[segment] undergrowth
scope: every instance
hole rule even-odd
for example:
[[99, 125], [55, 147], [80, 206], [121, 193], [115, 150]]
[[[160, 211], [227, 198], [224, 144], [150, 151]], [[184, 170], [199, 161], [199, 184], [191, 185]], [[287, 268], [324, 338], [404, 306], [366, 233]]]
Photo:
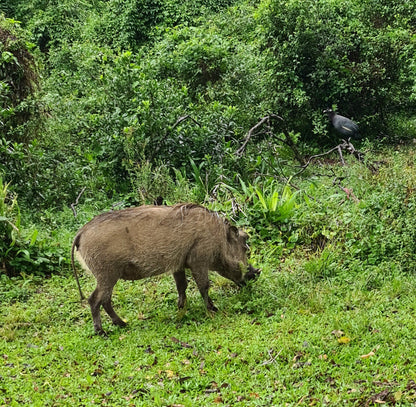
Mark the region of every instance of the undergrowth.
[[[273, 214], [292, 194], [268, 183], [245, 188], [249, 199], [241, 200], [243, 189], [216, 188], [223, 200], [210, 204], [250, 231], [252, 251], [251, 262], [263, 270], [259, 280], [242, 289], [213, 273], [211, 294], [220, 311], [215, 314], [207, 314], [194, 282], [190, 280], [186, 310], [176, 311], [177, 296], [173, 277], [167, 276], [135, 282], [118, 282], [114, 295], [114, 307], [128, 323], [127, 329], [113, 327], [108, 318], [103, 319], [108, 338], [94, 335], [89, 307], [86, 302], [80, 304], [77, 289], [67, 262], [53, 274], [2, 278], [0, 342], [0, 405], [57, 405], [184, 406], [228, 405], [254, 406], [285, 405], [366, 405], [383, 404], [410, 405], [416, 402], [416, 374], [413, 367], [416, 345], [414, 314], [416, 310], [412, 220], [414, 207], [414, 154], [410, 148], [391, 153], [383, 152], [384, 161], [376, 173], [361, 163], [350, 161], [346, 167], [332, 167], [342, 181], [321, 177], [291, 181], [300, 188], [293, 209], [284, 221]], [[75, 230], [97, 210], [88, 203], [77, 206], [77, 219], [68, 208], [56, 219], [54, 239], [59, 239], [68, 253]], [[87, 294], [94, 289], [94, 278], [83, 274], [80, 282]], [[319, 166], [315, 170], [326, 171], [331, 167]], [[375, 162], [381, 154], [369, 156]], [[52, 218], [45, 212], [45, 223]], [[240, 209], [232, 213], [237, 201]]]

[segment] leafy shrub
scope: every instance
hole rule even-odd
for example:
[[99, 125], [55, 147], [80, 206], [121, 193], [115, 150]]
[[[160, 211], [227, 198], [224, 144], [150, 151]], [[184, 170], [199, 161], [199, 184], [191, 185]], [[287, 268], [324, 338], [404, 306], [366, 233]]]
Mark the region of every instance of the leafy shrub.
[[223, 38], [217, 31], [215, 27], [201, 29], [196, 27], [184, 27], [171, 34], [172, 44], [166, 44], [170, 49], [165, 49], [167, 52], [162, 58], [160, 66], [160, 75], [163, 77], [175, 76], [184, 81], [192, 91], [197, 92], [200, 86], [205, 87], [209, 83], [216, 83], [227, 70], [227, 58], [232, 48], [231, 42], [227, 39]]
[[20, 210], [17, 201], [17, 197], [9, 192], [9, 184], [4, 184], [0, 177], [0, 273], [10, 277], [22, 274], [34, 274], [47, 275], [56, 272], [56, 267], [62, 263], [65, 259], [62, 252], [63, 249], [58, 247], [54, 249], [49, 242], [37, 242], [38, 231], [22, 231], [21, 218]]
[[[91, 5], [32, 1], [19, 8], [21, 15], [31, 12], [33, 16], [28, 23], [35, 41], [44, 52], [46, 70], [43, 86], [42, 103], [48, 116], [36, 145], [13, 146], [15, 153], [8, 156], [9, 170], [7, 175], [15, 187], [31, 204], [43, 207], [69, 205], [83, 187], [111, 196], [118, 193], [131, 194], [131, 187], [137, 180], [137, 170], [147, 162], [156, 167], [161, 162], [168, 168], [171, 176], [175, 175], [174, 168], [184, 169], [183, 175], [192, 177], [191, 157], [196, 165], [209, 169], [210, 186], [228, 168], [244, 170], [244, 162], [235, 160], [229, 153], [262, 108], [257, 83], [259, 67], [257, 56], [247, 58], [245, 45], [230, 44], [231, 32], [238, 30], [240, 38], [244, 36], [244, 28], [237, 24], [229, 29], [230, 34], [221, 35], [217, 26], [205, 22], [201, 28], [181, 27], [158, 33], [167, 39], [159, 41], [151, 53], [148, 48], [136, 52], [113, 50], [120, 46], [138, 50], [138, 37], [128, 29], [139, 29], [133, 13], [149, 12], [149, 20], [143, 21], [150, 27], [163, 16], [167, 25], [191, 19], [198, 14], [226, 7], [230, 1], [205, 2], [204, 12], [193, 4], [187, 11], [183, 2], [169, 1], [163, 14], [154, 15], [160, 4], [136, 1], [121, 4], [116, 1]], [[118, 35], [111, 35], [99, 28], [117, 27]], [[122, 21], [130, 21], [126, 30], [118, 29]], [[111, 17], [115, 9], [124, 11], [120, 15]], [[248, 46], [250, 56], [255, 47]], [[9, 147], [4, 146], [2, 151], [5, 155]], [[226, 18], [220, 25], [227, 27]], [[145, 3], [147, 8], [139, 9]], [[253, 102], [259, 108], [253, 109]], [[57, 11], [62, 13], [54, 18]], [[245, 86], [237, 86], [244, 81]]]
[[[405, 148], [393, 156], [374, 174], [360, 164], [343, 169], [342, 182], [346, 189], [324, 182], [307, 191], [310, 198], [301, 205], [294, 215], [293, 223], [298, 235], [297, 245], [301, 245], [314, 255], [310, 267], [318, 276], [334, 276], [340, 272], [359, 273], [364, 272], [368, 268], [378, 267], [388, 261], [392, 270], [404, 272], [415, 272], [416, 234], [413, 224], [415, 213], [415, 199], [414, 185], [415, 181], [414, 154], [409, 148]], [[324, 258], [331, 258], [331, 270], [323, 267], [328, 264]], [[379, 156], [372, 156], [371, 159], [376, 160]], [[319, 265], [320, 269], [315, 269]]]
[[3, 184], [2, 178], [0, 178], [0, 245], [1, 260], [0, 264], [1, 268], [7, 272], [10, 271], [9, 263], [10, 257], [10, 251], [13, 251], [19, 231], [20, 223], [20, 213], [16, 196], [11, 196], [8, 191], [8, 184]]
[[[44, 55], [46, 57], [56, 49], [60, 48], [62, 44], [71, 43], [78, 40], [83, 37], [83, 33], [90, 26], [86, 23], [95, 15], [92, 5], [81, 0], [53, 0], [49, 1], [39, 0], [30, 1], [20, 2], [15, 9], [18, 18], [25, 22], [32, 35], [33, 41]], [[94, 3], [98, 13], [101, 10], [99, 3]]]
[[94, 29], [97, 33], [98, 39], [116, 49], [136, 49], [148, 40], [153, 27], [163, 22], [163, 2], [151, 0], [130, 0], [126, 1], [120, 0], [112, 0], [107, 2], [105, 8], [102, 10], [103, 18], [97, 18]]
[[118, 0], [102, 1], [90, 3], [79, 0], [75, 1], [56, 1], [30, 0], [23, 2], [10, 0], [12, 4], [3, 6], [5, 11], [13, 17], [25, 22], [33, 34], [34, 41], [39, 47], [41, 51], [47, 53], [51, 50], [58, 49], [63, 44], [70, 44], [82, 38], [95, 43], [108, 46], [117, 51], [136, 50], [154, 40], [165, 28], [187, 23], [204, 14], [219, 10], [234, 2], [232, 0], [210, 1], [196, 1], [160, 0], [156, 1], [144, 0], [132, 0], [124, 1]]

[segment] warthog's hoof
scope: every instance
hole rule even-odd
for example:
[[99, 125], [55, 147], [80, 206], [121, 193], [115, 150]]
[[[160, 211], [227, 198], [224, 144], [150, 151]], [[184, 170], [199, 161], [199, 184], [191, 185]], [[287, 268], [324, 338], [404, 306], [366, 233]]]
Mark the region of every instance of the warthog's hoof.
[[128, 324], [126, 322], [120, 319], [118, 320], [113, 321], [113, 324], [120, 327], [124, 327]]
[[104, 338], [108, 338], [108, 335], [106, 331], [105, 331], [101, 328], [99, 329], [95, 329], [95, 334], [100, 336]]
[[209, 310], [207, 311], [214, 313], [218, 312], [218, 308], [214, 305], [213, 305], [207, 309]]

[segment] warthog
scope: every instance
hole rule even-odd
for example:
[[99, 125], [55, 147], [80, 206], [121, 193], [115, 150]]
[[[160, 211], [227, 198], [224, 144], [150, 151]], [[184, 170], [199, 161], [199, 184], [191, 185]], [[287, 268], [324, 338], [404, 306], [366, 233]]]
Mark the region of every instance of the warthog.
[[89, 298], [95, 332], [103, 335], [100, 312], [101, 304], [114, 324], [120, 326], [125, 326], [125, 322], [117, 315], [112, 306], [111, 299], [113, 288], [119, 279], [136, 280], [169, 272], [173, 273], [179, 295], [178, 308], [185, 307], [187, 282], [184, 269], [189, 268], [205, 303], [207, 309], [213, 311], [217, 310], [208, 294], [209, 284], [208, 271], [212, 270], [240, 285], [244, 285], [245, 281], [256, 278], [261, 271], [247, 265], [247, 234], [233, 226], [226, 220], [220, 218], [218, 214], [198, 205], [183, 204], [174, 206], [143, 206], [104, 213], [95, 217], [78, 231], [73, 243], [71, 254], [72, 264], [81, 297], [84, 298], [79, 283], [74, 264], [74, 251], [81, 264], [92, 272], [98, 285]]

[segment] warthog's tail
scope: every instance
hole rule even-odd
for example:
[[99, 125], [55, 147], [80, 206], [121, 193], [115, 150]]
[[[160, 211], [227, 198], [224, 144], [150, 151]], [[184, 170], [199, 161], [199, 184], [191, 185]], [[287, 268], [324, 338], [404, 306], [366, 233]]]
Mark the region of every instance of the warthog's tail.
[[82, 292], [78, 276], [78, 274], [77, 274], [74, 262], [74, 255], [75, 247], [78, 247], [79, 241], [79, 236], [77, 235], [73, 243], [71, 251], [71, 261], [73, 272], [75, 277], [79, 292], [81, 300], [81, 301], [86, 298]]

